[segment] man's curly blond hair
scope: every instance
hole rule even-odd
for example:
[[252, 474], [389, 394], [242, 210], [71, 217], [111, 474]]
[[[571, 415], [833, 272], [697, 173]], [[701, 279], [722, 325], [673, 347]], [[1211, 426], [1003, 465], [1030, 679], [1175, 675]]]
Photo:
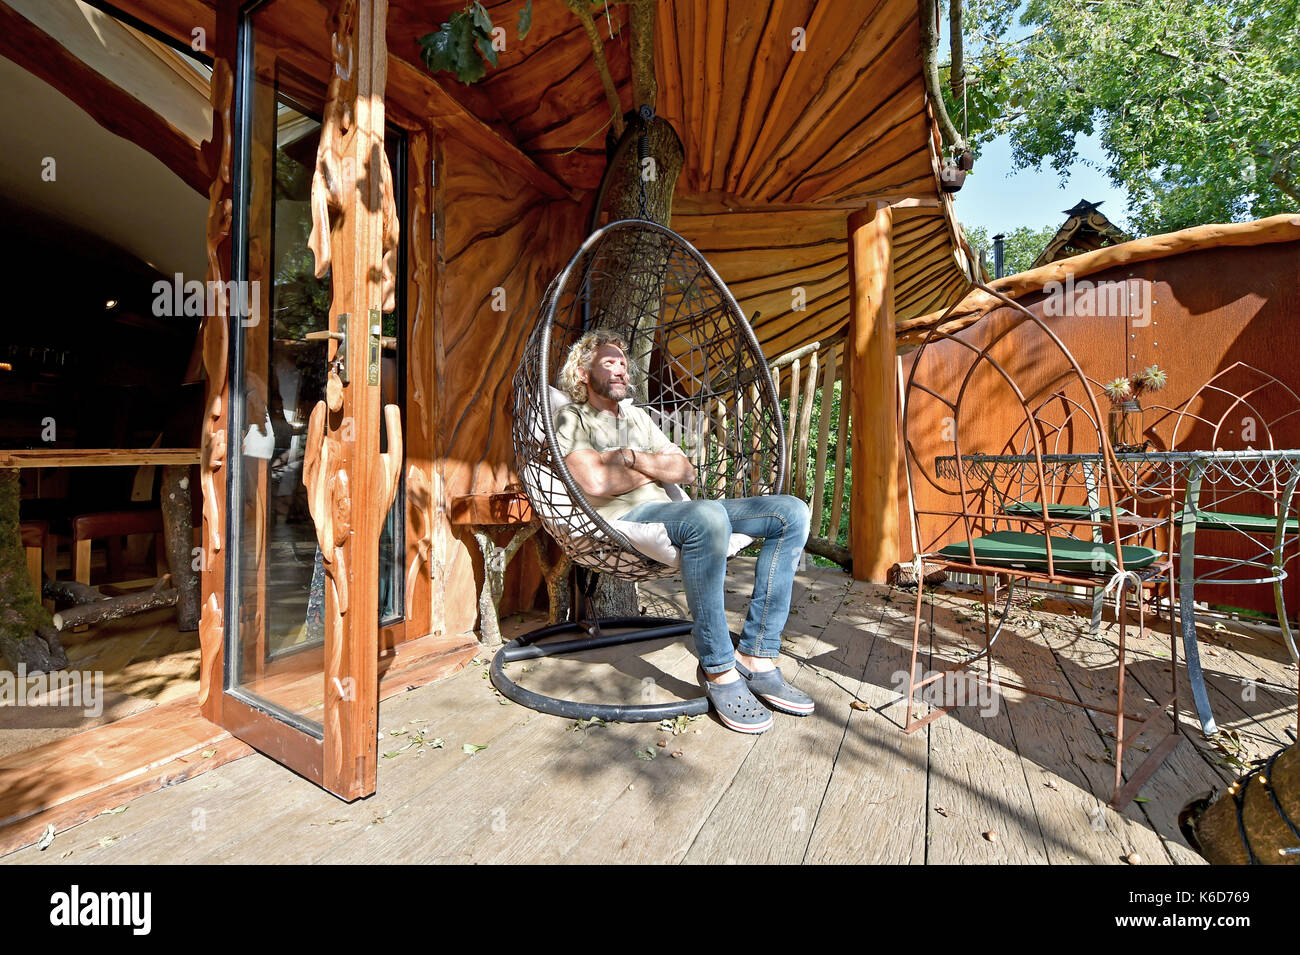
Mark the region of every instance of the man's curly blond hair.
[[[597, 348], [609, 344], [619, 348], [627, 359], [628, 347], [624, 339], [616, 332], [602, 327], [586, 333], [570, 348], [559, 374], [559, 386], [576, 404], [587, 402], [587, 386], [578, 373], [583, 369], [590, 370]], [[628, 375], [632, 393], [637, 393], [635, 369], [629, 359], [628, 366]]]

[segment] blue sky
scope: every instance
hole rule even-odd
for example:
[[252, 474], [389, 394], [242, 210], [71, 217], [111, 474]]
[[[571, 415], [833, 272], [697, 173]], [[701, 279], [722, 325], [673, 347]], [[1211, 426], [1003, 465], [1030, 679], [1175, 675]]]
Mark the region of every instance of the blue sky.
[[1104, 201], [1101, 211], [1120, 228], [1126, 228], [1127, 193], [1112, 186], [1102, 171], [1095, 166], [1105, 158], [1095, 136], [1079, 140], [1079, 159], [1071, 169], [1069, 179], [1062, 186], [1059, 174], [1046, 162], [1041, 170], [1013, 168], [1009, 136], [1002, 136], [985, 147], [955, 200], [956, 215], [964, 225], [986, 227], [990, 236], [1024, 226], [1037, 229], [1046, 226], [1059, 227], [1065, 220], [1064, 211], [1083, 199], [1093, 202]]

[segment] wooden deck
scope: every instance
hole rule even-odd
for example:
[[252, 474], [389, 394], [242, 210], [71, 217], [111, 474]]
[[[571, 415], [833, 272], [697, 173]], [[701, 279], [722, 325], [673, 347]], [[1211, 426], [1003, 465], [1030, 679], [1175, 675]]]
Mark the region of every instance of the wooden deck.
[[[758, 738], [731, 733], [709, 716], [692, 721], [677, 737], [651, 723], [583, 727], [502, 701], [476, 664], [432, 685], [398, 695], [382, 703], [378, 793], [354, 804], [343, 803], [259, 754], [244, 757], [60, 833], [44, 852], [31, 846], [3, 857], [5, 863], [284, 862], [688, 862], [1118, 863], [1132, 852], [1145, 864], [1200, 863], [1177, 830], [1177, 816], [1184, 804], [1240, 775], [1230, 759], [1258, 756], [1285, 745], [1295, 724], [1296, 673], [1280, 644], [1243, 626], [1207, 624], [1202, 654], [1217, 718], [1230, 734], [1216, 743], [1202, 741], [1185, 691], [1183, 740], [1122, 815], [1105, 808], [1111, 775], [1106, 721], [1080, 709], [1005, 691], [994, 714], [962, 707], [910, 736], [901, 732], [902, 705], [891, 706], [911, 641], [912, 593], [852, 582], [838, 570], [812, 569], [798, 577], [783, 663], [786, 675], [818, 701], [818, 713], [804, 720], [777, 714], [775, 728]], [[1111, 628], [1090, 636], [1085, 619], [1045, 612], [1041, 604], [1014, 609], [998, 673], [1067, 697], [1103, 699], [1114, 682]], [[694, 658], [681, 640], [594, 654], [594, 662], [552, 660], [516, 665], [519, 682], [544, 692], [638, 699], [697, 692]], [[971, 602], [944, 593], [928, 605], [935, 651], [977, 645]], [[1153, 689], [1168, 664], [1167, 637], [1157, 634], [1133, 642], [1138, 683]], [[754, 561], [738, 559], [729, 580], [728, 606], [739, 629]], [[664, 580], [649, 603], [685, 603], [678, 584]], [[503, 620], [506, 637], [535, 621]]]

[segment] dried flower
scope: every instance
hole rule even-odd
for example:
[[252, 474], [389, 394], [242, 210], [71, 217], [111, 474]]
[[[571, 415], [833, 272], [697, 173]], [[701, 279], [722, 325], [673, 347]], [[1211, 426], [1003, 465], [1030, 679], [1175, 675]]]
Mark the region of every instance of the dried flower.
[[1140, 386], [1140, 390], [1155, 392], [1163, 389], [1168, 384], [1168, 373], [1155, 365], [1146, 367], [1133, 384]]
[[1118, 403], [1130, 397], [1133, 393], [1132, 385], [1128, 378], [1120, 377], [1105, 385], [1104, 390], [1108, 398], [1114, 403]]

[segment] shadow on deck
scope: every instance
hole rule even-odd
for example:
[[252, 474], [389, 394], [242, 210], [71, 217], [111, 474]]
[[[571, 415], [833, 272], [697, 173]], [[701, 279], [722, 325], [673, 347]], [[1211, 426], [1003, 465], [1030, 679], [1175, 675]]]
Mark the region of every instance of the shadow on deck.
[[[1190, 801], [1237, 778], [1241, 762], [1280, 749], [1294, 725], [1296, 672], [1280, 643], [1249, 627], [1206, 623], [1201, 657], [1215, 712], [1225, 732], [1216, 742], [1202, 740], [1183, 673], [1183, 739], [1123, 814], [1106, 808], [1112, 772], [1108, 718], [1008, 690], [992, 700], [977, 698], [910, 736], [902, 732], [901, 692], [911, 643], [913, 593], [852, 581], [836, 569], [811, 569], [797, 578], [782, 665], [788, 677], [817, 700], [818, 712], [804, 720], [777, 714], [775, 728], [758, 738], [731, 733], [709, 715], [671, 731], [652, 724], [578, 725], [506, 702], [492, 689], [481, 661], [437, 683], [401, 694], [381, 703], [378, 792], [347, 805], [256, 753], [60, 833], [45, 852], [29, 847], [4, 857], [8, 863], [271, 862], [667, 862], [1116, 863], [1135, 852], [1143, 863], [1201, 863], [1177, 829], [1178, 812]], [[1090, 635], [1086, 617], [1047, 612], [1040, 601], [1016, 607], [1000, 642], [999, 677], [1077, 699], [1105, 700], [1116, 676], [1112, 627]], [[694, 657], [681, 639], [513, 665], [514, 679], [538, 691], [586, 699], [637, 701], [699, 694]], [[980, 645], [972, 601], [945, 591], [927, 603], [929, 648], [945, 658]], [[1143, 689], [1154, 690], [1169, 668], [1167, 632], [1132, 641], [1130, 671]], [[742, 624], [755, 562], [734, 560], [726, 596], [734, 630]], [[645, 588], [651, 613], [685, 607], [679, 583], [667, 579]], [[502, 623], [507, 637], [537, 623], [515, 616]]]

